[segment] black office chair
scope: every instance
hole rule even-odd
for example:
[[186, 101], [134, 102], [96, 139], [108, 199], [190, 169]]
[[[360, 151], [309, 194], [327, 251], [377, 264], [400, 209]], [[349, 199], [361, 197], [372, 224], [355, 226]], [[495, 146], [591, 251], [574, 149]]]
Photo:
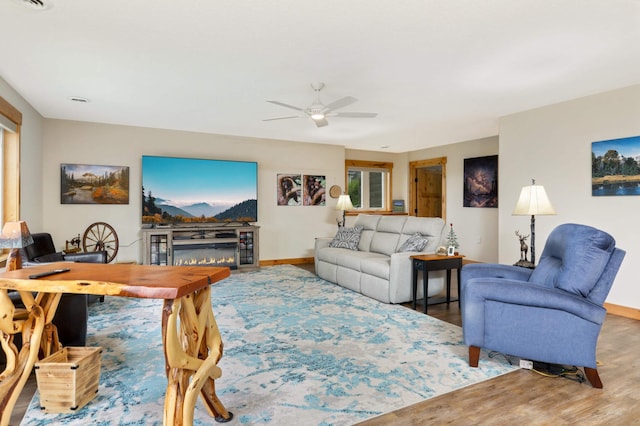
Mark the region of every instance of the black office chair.
[[[53, 322], [58, 331], [58, 336], [62, 346], [85, 346], [86, 342], [88, 311], [88, 304], [98, 300], [104, 301], [104, 296], [98, 296], [82, 294], [63, 294], [59, 303]], [[22, 249], [21, 252], [23, 267], [27, 267], [34, 264], [63, 261], [85, 263], [107, 263], [107, 251], [100, 251], [81, 253], [69, 253], [57, 252], [50, 233], [36, 233], [32, 235], [34, 243]]]

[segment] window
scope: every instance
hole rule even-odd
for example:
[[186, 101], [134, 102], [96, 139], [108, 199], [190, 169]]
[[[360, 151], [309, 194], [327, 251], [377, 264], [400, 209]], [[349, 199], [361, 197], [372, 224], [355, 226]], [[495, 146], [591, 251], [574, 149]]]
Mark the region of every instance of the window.
[[19, 168], [20, 162], [19, 151], [19, 141], [20, 127], [22, 120], [22, 114], [5, 100], [0, 96], [0, 193], [2, 194], [0, 198], [0, 230], [6, 221], [15, 221], [19, 220]]
[[352, 160], [346, 160], [345, 164], [346, 174], [347, 191], [350, 196], [354, 208], [361, 211], [391, 211], [391, 182], [393, 163], [387, 162], [379, 162]]

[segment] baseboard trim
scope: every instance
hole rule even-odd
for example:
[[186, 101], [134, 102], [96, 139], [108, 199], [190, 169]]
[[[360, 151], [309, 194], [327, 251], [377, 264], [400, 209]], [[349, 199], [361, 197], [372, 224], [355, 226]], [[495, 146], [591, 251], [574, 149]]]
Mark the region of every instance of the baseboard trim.
[[640, 309], [634, 308], [608, 303], [604, 303], [604, 306], [608, 313], [615, 315], [629, 318], [637, 320], [640, 320]]
[[305, 258], [298, 258], [284, 259], [264, 260], [260, 260], [260, 266], [270, 266], [288, 264], [296, 265], [297, 264], [305, 264], [314, 263], [314, 257], [307, 257]]

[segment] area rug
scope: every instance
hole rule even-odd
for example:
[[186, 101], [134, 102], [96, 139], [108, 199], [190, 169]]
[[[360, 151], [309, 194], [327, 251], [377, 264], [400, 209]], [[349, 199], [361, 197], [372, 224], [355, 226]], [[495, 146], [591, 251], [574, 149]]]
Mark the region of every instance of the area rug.
[[[216, 381], [217, 393], [234, 418], [229, 424], [282, 425], [348, 425], [515, 370], [501, 357], [490, 358], [482, 351], [480, 368], [469, 368], [467, 361], [467, 348], [462, 341], [461, 328], [397, 305], [387, 305], [327, 282], [300, 268], [283, 265], [263, 268], [259, 271], [235, 274], [212, 287], [213, 310], [225, 344], [223, 357], [219, 364], [224, 374]], [[91, 305], [88, 346], [103, 346], [99, 393], [89, 404], [74, 414], [46, 414], [40, 410], [37, 391], [21, 424], [26, 425], [64, 424], [125, 425], [162, 424], [163, 399], [166, 385], [160, 326], [162, 301], [108, 297], [104, 303]], [[198, 400], [194, 423], [198, 425], [213, 424], [202, 403]]]

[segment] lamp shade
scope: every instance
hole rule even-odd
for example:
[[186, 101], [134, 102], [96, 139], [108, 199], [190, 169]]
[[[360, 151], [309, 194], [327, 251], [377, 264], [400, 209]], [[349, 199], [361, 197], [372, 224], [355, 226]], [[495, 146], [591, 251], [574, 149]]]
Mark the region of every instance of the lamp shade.
[[28, 246], [34, 242], [26, 223], [23, 221], [19, 221], [15, 222], [8, 222], [4, 224], [0, 238], [0, 248], [22, 248]]
[[532, 184], [532, 185], [523, 187], [512, 215], [555, 215], [556, 213], [549, 199], [543, 186], [541, 185]]
[[339, 196], [336, 207], [337, 210], [345, 211], [347, 210], [351, 210], [354, 208], [351, 201], [350, 197], [348, 194], [344, 194]]

